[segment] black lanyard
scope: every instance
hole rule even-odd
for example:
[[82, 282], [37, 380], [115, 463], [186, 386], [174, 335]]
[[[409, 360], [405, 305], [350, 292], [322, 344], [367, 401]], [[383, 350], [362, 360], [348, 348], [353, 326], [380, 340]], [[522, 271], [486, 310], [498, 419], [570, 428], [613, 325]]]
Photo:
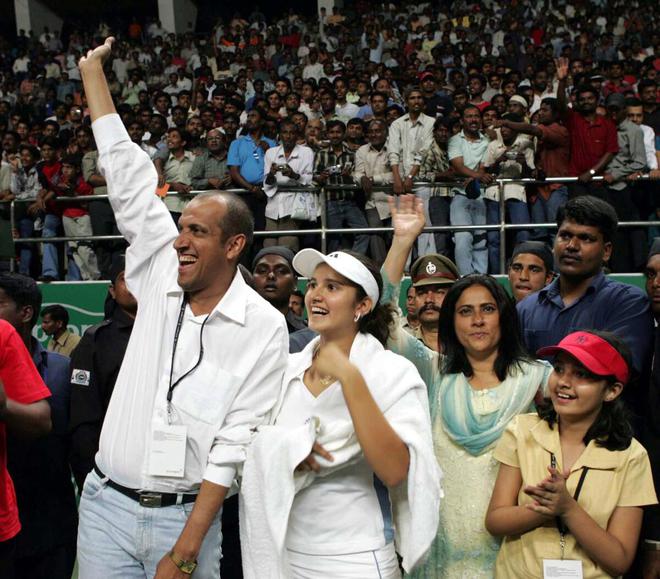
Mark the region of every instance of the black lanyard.
[[168, 411], [168, 419], [170, 415], [171, 405], [174, 390], [184, 378], [188, 376], [199, 366], [202, 361], [204, 353], [203, 339], [203, 330], [210, 316], [207, 315], [202, 324], [200, 330], [200, 351], [198, 359], [194, 366], [173, 382], [173, 369], [176, 351], [179, 337], [184, 317], [186, 305], [188, 304], [188, 299], [186, 294], [184, 293], [175, 331], [174, 338], [168, 389], [167, 395]]
[[[561, 559], [563, 560], [564, 556], [565, 542], [565, 536], [569, 531], [567, 527], [560, 517], [556, 517], [556, 524], [560, 534]], [[589, 467], [584, 466], [573, 496], [574, 500], [577, 502], [581, 492]], [[557, 462], [554, 453], [551, 453], [551, 465], [553, 468], [557, 468]]]

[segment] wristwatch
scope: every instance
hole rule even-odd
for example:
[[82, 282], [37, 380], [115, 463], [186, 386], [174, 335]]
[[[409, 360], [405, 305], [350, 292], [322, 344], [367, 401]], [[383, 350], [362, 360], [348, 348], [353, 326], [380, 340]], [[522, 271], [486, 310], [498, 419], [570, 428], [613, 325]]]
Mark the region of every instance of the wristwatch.
[[195, 570], [198, 564], [196, 560], [194, 561], [188, 561], [180, 558], [174, 554], [174, 551], [169, 551], [168, 555], [177, 568], [182, 572], [186, 574], [191, 575]]

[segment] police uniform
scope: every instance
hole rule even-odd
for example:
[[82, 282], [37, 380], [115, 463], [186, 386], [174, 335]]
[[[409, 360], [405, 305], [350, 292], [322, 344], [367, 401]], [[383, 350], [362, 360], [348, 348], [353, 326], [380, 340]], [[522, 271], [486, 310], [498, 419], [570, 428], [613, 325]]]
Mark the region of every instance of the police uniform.
[[[432, 285], [446, 286], [448, 288], [456, 282], [460, 276], [457, 266], [447, 257], [441, 254], [431, 253], [420, 257], [413, 263], [410, 269], [410, 273], [412, 281], [412, 287], [417, 288]], [[428, 347], [435, 350], [439, 345], [427, 344], [424, 340], [421, 324], [418, 328], [407, 330]]]
[[69, 426], [71, 434], [71, 467], [79, 490], [81, 490], [86, 476], [93, 468], [95, 455], [98, 449], [99, 438], [104, 418], [130, 337], [134, 320], [119, 307], [115, 306], [114, 310], [109, 318], [87, 330], [71, 358], [71, 410]]

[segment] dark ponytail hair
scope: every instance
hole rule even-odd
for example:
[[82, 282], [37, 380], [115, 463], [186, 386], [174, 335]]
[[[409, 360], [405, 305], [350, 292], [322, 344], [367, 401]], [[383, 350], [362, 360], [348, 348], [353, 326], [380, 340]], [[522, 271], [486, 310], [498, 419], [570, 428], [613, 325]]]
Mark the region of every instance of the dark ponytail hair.
[[[389, 327], [394, 321], [395, 309], [389, 304], [377, 303], [371, 312], [368, 313], [359, 320], [358, 329], [361, 333], [367, 333], [372, 335], [385, 347], [390, 333]], [[375, 262], [363, 255], [353, 251], [347, 250], [342, 250], [342, 252], [350, 255], [362, 263], [369, 271], [376, 281], [380, 295], [382, 295], [383, 287], [382, 277], [378, 267]], [[357, 284], [350, 282], [356, 288], [358, 302], [368, 296], [363, 288]]]
[[[633, 430], [631, 422], [631, 414], [620, 396], [612, 401], [604, 401], [601, 410], [593, 423], [586, 433], [583, 441], [587, 446], [592, 439], [599, 446], [611, 451], [625, 450], [629, 447], [633, 437]], [[619, 352], [631, 372], [633, 371], [632, 354], [627, 344], [616, 335], [610, 332], [593, 330], [588, 330], [588, 333], [595, 335], [606, 341]], [[537, 411], [540, 418], [544, 419], [552, 429], [558, 419], [557, 415], [550, 399], [546, 398], [538, 407]], [[600, 377], [605, 378], [610, 386], [618, 380], [613, 376]]]

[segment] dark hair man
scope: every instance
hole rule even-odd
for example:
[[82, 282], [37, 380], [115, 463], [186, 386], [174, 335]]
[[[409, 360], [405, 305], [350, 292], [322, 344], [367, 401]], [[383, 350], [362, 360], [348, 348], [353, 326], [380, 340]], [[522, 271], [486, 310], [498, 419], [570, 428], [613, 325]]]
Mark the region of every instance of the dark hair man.
[[294, 254], [288, 247], [280, 246], [270, 246], [259, 251], [252, 262], [252, 272], [255, 291], [280, 312], [285, 318], [289, 334], [307, 327], [301, 317], [290, 311], [289, 304], [290, 295], [297, 289], [297, 276], [292, 265]]
[[544, 243], [537, 241], [525, 241], [516, 245], [508, 266], [508, 277], [514, 299], [517, 303], [532, 293], [540, 290], [553, 280], [554, 274], [553, 256], [549, 247]]
[[[14, 558], [16, 545], [15, 538], [21, 528], [14, 486], [6, 467], [7, 459], [7, 434], [31, 438], [35, 438], [49, 432], [51, 428], [50, 407], [46, 399], [50, 394], [38, 372], [20, 335], [9, 321], [0, 320], [0, 487], [3, 491], [0, 495], [0, 519], [3, 523], [0, 527], [0, 577], [14, 578], [15, 563]], [[15, 302], [6, 296], [4, 290], [0, 290], [0, 307], [3, 311], [14, 309]], [[34, 312], [24, 312], [25, 317], [34, 318]]]
[[56, 352], [69, 357], [80, 341], [80, 337], [67, 329], [69, 320], [69, 315], [67, 310], [63, 306], [55, 304], [44, 308], [41, 312], [42, 322], [41, 327], [45, 334], [51, 338], [48, 343], [47, 347], [49, 351]]
[[566, 87], [568, 72], [568, 59], [560, 58], [557, 65], [558, 91], [558, 105], [567, 126], [571, 140], [571, 153], [569, 167], [569, 175], [578, 177], [579, 182], [572, 186], [573, 194], [577, 195], [589, 193], [593, 187], [591, 181], [593, 176], [601, 174], [618, 151], [618, 147], [616, 127], [610, 120], [597, 114], [596, 110], [598, 103], [598, 91], [589, 85], [581, 85], [576, 88], [577, 101], [575, 110], [567, 108]]
[[[646, 156], [643, 133], [641, 128], [629, 120], [624, 95], [615, 92], [608, 96], [605, 104], [611, 119], [616, 124], [619, 150], [607, 166], [603, 176], [606, 184], [604, 197], [614, 208], [619, 219], [623, 221], [641, 221], [640, 212], [633, 196], [635, 181], [646, 168]], [[640, 271], [644, 264], [644, 256], [647, 246], [645, 231], [641, 228], [632, 228], [617, 232], [615, 247], [611, 262], [611, 269], [615, 272]]]
[[225, 135], [221, 130], [217, 128], [207, 132], [206, 137], [206, 147], [201, 154], [195, 157], [190, 173], [191, 186], [195, 190], [220, 189], [228, 187], [231, 183], [231, 178], [228, 172], [226, 159], [227, 153]]
[[602, 270], [603, 264], [611, 258], [618, 220], [614, 209], [607, 202], [592, 196], [582, 196], [570, 200], [559, 212], [557, 218], [558, 231], [554, 244], [554, 256], [560, 275], [545, 288], [518, 303], [517, 307], [524, 339], [529, 352], [536, 352], [539, 348], [557, 343], [572, 330], [587, 328], [615, 332], [631, 347], [635, 369], [639, 372], [645, 368], [651, 348], [652, 322], [648, 301], [643, 291], [636, 287], [609, 279]]
[[235, 139], [230, 145], [227, 160], [231, 178], [235, 185], [248, 190], [249, 194], [244, 197], [254, 217], [256, 230], [265, 230], [265, 213], [266, 197], [262, 188], [264, 173], [265, 152], [271, 147], [276, 146], [276, 141], [264, 136], [265, 115], [260, 108], [254, 108], [248, 112], [244, 135]]
[[[251, 430], [261, 423], [277, 397], [286, 357], [286, 327], [282, 318], [247, 286], [236, 265], [253, 238], [253, 220], [247, 207], [238, 197], [226, 193], [200, 194], [183, 209], [177, 230], [161, 201], [154, 195], [158, 178], [149, 157], [131, 142], [115, 111], [103, 71], [103, 63], [110, 55], [113, 39], [109, 38], [79, 61], [96, 140], [118, 224], [130, 244], [125, 275], [130, 290], [140, 304], [131, 338], [104, 421], [94, 468], [85, 481], [81, 500], [78, 557], [81, 576], [107, 576], [108, 569], [121, 569], [122, 574], [146, 576], [145, 567], [153, 574], [172, 577], [197, 570], [201, 576], [219, 579], [220, 525], [219, 512], [245, 453]], [[138, 527], [139, 505], [149, 507], [151, 531], [145, 545], [129, 530]], [[112, 531], [118, 524], [128, 531], [128, 536]]]
[[[559, 112], [557, 99], [549, 97], [542, 99], [537, 115], [538, 124], [518, 123], [506, 119], [502, 120], [499, 124], [510, 128], [520, 133], [531, 135], [537, 138], [536, 160], [536, 166], [545, 176], [558, 177], [568, 176], [570, 152], [570, 137], [568, 129], [559, 122]], [[532, 220], [536, 223], [554, 222], [559, 208], [566, 203], [568, 196], [567, 186], [560, 183], [538, 186], [535, 200], [531, 203], [531, 210]]]
[[[388, 152], [386, 144], [387, 136], [387, 123], [381, 119], [373, 119], [368, 123], [367, 136], [368, 143], [360, 147], [355, 153], [355, 169], [353, 175], [355, 182], [360, 185], [366, 197], [365, 210], [367, 221], [370, 227], [381, 227], [388, 224], [390, 219], [390, 211], [387, 199], [392, 195], [382, 190], [374, 190], [374, 186], [389, 184], [392, 180], [392, 174], [389, 164]], [[384, 262], [387, 252], [385, 238], [380, 234], [374, 234], [369, 237], [369, 248], [372, 259], [381, 264]]]
[[[286, 191], [287, 186], [310, 185], [312, 178], [314, 159], [314, 154], [310, 147], [297, 144], [298, 134], [296, 126], [291, 120], [285, 119], [280, 124], [279, 128], [281, 145], [270, 149], [266, 152], [264, 167], [265, 171], [264, 190], [268, 198], [265, 212], [266, 218], [266, 229], [270, 231], [299, 229], [303, 217], [312, 222], [316, 221], [318, 210], [314, 197], [307, 198], [309, 214], [293, 216], [296, 192]], [[275, 239], [271, 238], [264, 240], [264, 245], [284, 245], [297, 252], [299, 246], [299, 238], [295, 236], [279, 236]]]
[[[69, 443], [68, 432], [69, 397], [69, 359], [62, 354], [46, 351], [32, 335], [32, 330], [38, 318], [42, 297], [36, 282], [32, 278], [19, 274], [0, 274], [0, 319], [10, 323], [19, 334], [37, 370], [52, 394], [45, 405], [50, 407], [52, 432], [33, 441], [10, 434], [7, 440], [8, 456], [7, 466], [14, 484], [22, 528], [16, 539], [15, 564], [17, 576], [38, 579], [70, 579], [76, 557], [77, 509], [68, 458]], [[7, 577], [2, 571], [0, 563], [0, 576]]]
[[103, 422], [133, 327], [138, 305], [134, 297], [127, 288], [125, 277], [125, 263], [123, 257], [118, 257], [112, 265], [110, 272], [110, 283], [106, 305], [106, 320], [87, 329], [78, 346], [72, 354], [70, 375], [71, 393], [69, 428], [71, 435], [71, 445], [70, 462], [79, 493], [82, 492], [85, 478], [93, 468]]
[[[395, 194], [411, 193], [414, 180], [418, 174], [423, 153], [430, 147], [433, 141], [433, 129], [434, 119], [423, 113], [424, 105], [424, 99], [421, 90], [413, 87], [406, 92], [406, 104], [409, 111], [391, 124], [388, 136], [388, 148], [390, 163], [393, 175], [393, 189]], [[415, 138], [410, 137], [414, 132]]]
[[[314, 180], [319, 183], [329, 185], [353, 184], [352, 175], [355, 164], [355, 154], [344, 142], [346, 130], [345, 124], [338, 120], [333, 120], [326, 124], [327, 136], [330, 142], [330, 147], [317, 152], [314, 161]], [[355, 200], [355, 191], [349, 190], [334, 190], [330, 187], [327, 191], [327, 224], [329, 228], [368, 228], [368, 222]], [[365, 254], [369, 244], [369, 236], [362, 234], [356, 234], [352, 249], [359, 253]], [[340, 245], [340, 236], [332, 236], [329, 241], [328, 252], [336, 251]]]
[[304, 313], [305, 306], [304, 305], [304, 294], [300, 290], [296, 289], [291, 293], [289, 301], [289, 309], [297, 316], [302, 318]]

